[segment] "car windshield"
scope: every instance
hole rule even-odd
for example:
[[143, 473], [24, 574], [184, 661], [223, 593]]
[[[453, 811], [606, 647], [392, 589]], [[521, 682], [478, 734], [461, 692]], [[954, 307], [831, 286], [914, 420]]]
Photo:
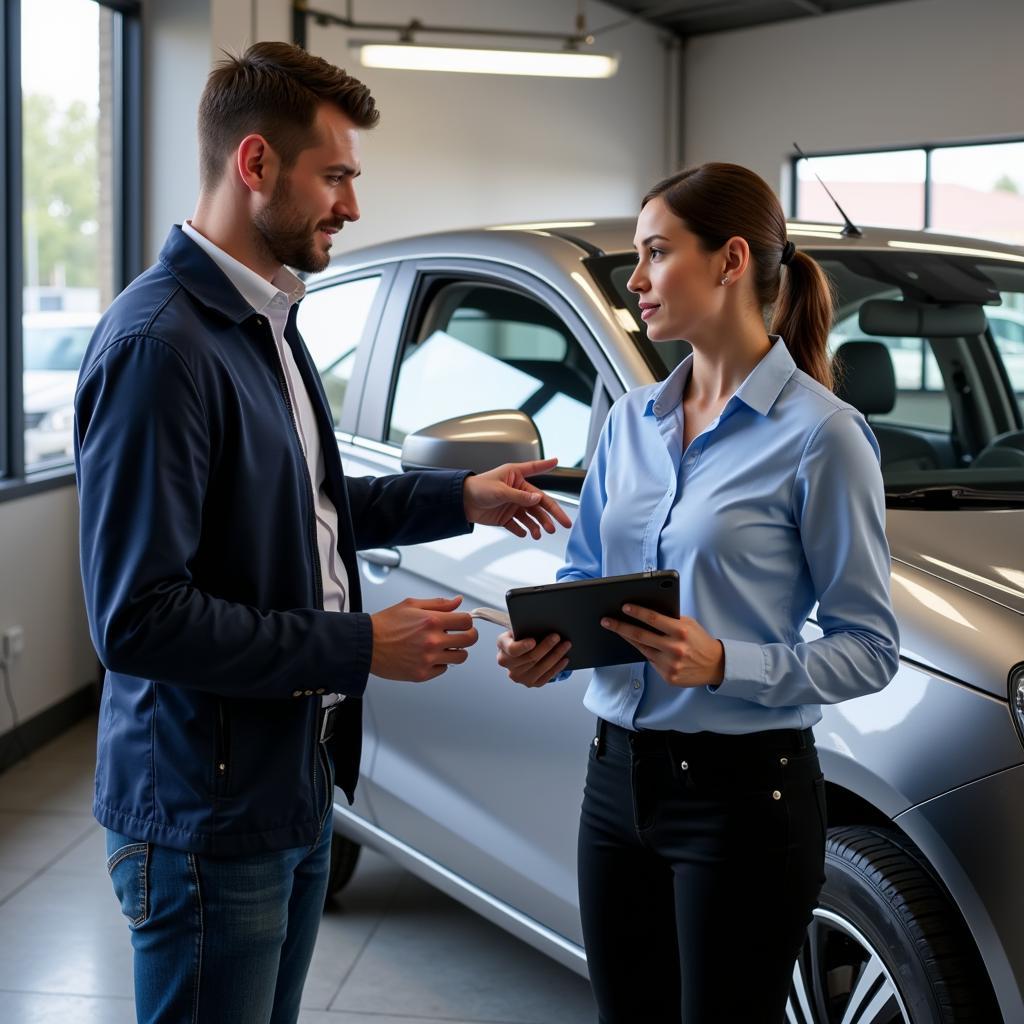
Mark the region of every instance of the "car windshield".
[[[829, 340], [830, 353], [837, 358], [840, 394], [864, 412], [881, 447], [883, 475], [891, 504], [916, 504], [935, 508], [988, 504], [1013, 505], [1024, 499], [1024, 258], [984, 259], [932, 251], [917, 251], [809, 251], [821, 264], [836, 286], [836, 316]], [[592, 271], [613, 304], [632, 311], [635, 339], [659, 377], [665, 377], [690, 350], [685, 341], [653, 344], [647, 340], [636, 299], [625, 287], [636, 260], [633, 253], [593, 261]], [[877, 370], [890, 362], [895, 388]], [[921, 318], [909, 325], [908, 314]]]
[[84, 354], [93, 331], [93, 325], [49, 326], [26, 325], [24, 329], [24, 369], [28, 371], [58, 371], [77, 372], [80, 367]]

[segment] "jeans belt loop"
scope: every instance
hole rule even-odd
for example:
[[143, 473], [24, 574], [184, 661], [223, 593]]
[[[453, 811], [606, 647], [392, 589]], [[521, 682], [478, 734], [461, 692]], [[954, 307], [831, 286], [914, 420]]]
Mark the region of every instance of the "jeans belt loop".
[[597, 730], [594, 741], [595, 747], [595, 756], [599, 759], [604, 750], [606, 740], [607, 722], [602, 718], [598, 718]]

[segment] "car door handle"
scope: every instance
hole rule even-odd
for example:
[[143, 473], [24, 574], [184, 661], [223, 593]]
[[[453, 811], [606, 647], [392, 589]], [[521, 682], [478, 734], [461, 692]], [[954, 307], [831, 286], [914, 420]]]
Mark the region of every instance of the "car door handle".
[[362, 550], [357, 552], [357, 557], [372, 564], [392, 568], [400, 567], [401, 561], [401, 553], [396, 549], [387, 547]]

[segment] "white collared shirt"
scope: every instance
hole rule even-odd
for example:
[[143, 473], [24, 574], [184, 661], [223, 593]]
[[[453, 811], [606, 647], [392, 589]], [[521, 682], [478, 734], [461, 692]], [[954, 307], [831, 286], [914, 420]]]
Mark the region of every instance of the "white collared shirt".
[[222, 250], [186, 221], [182, 224], [182, 231], [206, 252], [255, 311], [266, 316], [271, 326], [294, 415], [293, 421], [307, 464], [314, 501], [323, 594], [323, 610], [342, 612], [348, 611], [348, 575], [338, 550], [339, 532], [337, 510], [324, 489], [325, 465], [311, 397], [304, 386], [291, 349], [283, 335], [291, 306], [304, 296], [304, 284], [284, 266], [280, 267], [270, 282]]

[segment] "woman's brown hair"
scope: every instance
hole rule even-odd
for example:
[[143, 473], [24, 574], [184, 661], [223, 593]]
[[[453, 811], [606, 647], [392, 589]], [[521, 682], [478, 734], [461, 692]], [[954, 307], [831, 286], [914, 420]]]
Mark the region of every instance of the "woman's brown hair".
[[[827, 340], [832, 321], [833, 301], [830, 281], [812, 257], [788, 245], [785, 217], [776, 195], [761, 177], [745, 167], [728, 163], [712, 162], [682, 171], [660, 182], [645, 195], [642, 206], [659, 196], [673, 213], [680, 218], [708, 252], [719, 249], [733, 236], [743, 237], [749, 245], [757, 299], [762, 308], [773, 307], [769, 331], [782, 336], [797, 366], [829, 389], [834, 387], [833, 371], [827, 351]], [[790, 258], [782, 273], [784, 256]]]

